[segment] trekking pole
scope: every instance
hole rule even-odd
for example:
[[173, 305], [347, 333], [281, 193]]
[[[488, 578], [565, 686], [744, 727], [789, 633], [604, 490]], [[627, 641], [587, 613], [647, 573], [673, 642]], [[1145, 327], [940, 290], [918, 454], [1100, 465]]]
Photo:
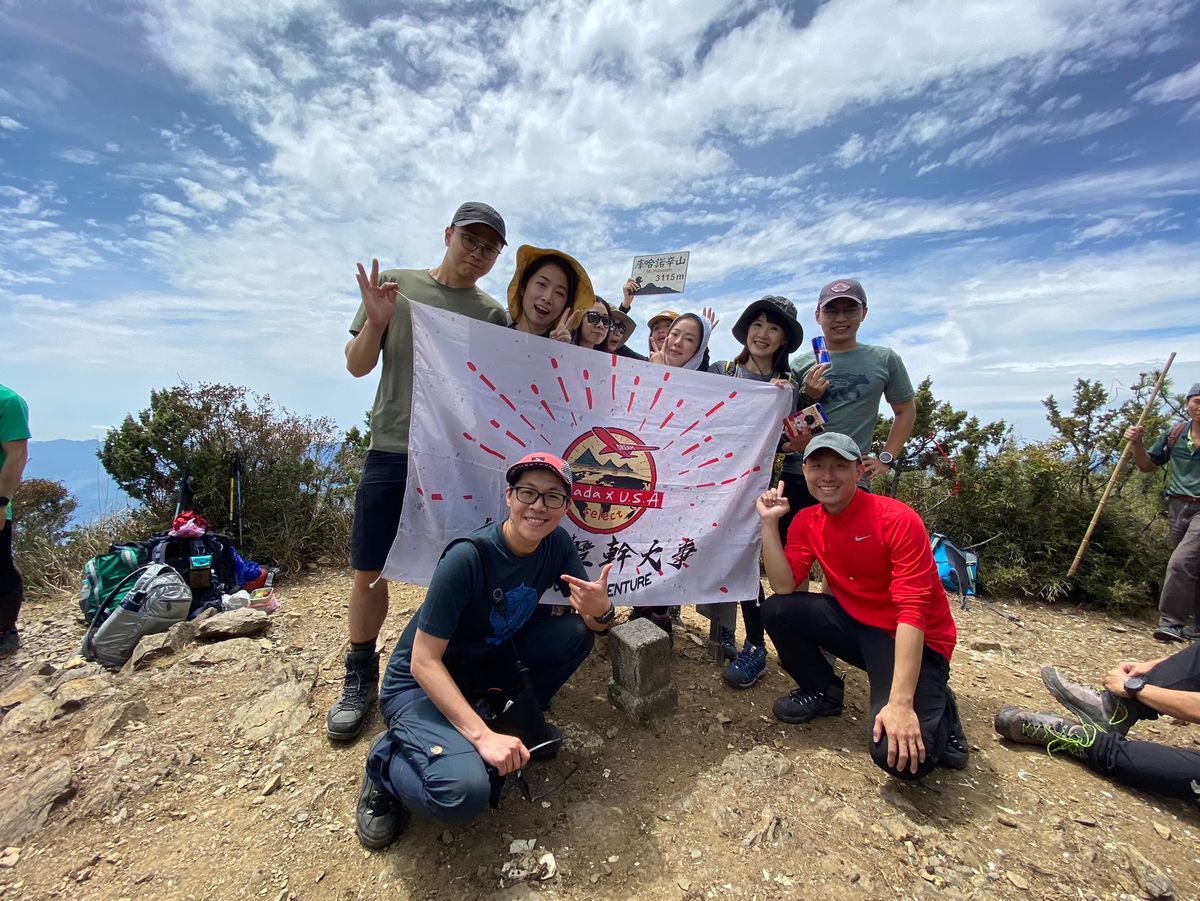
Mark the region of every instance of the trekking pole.
[[[1078, 571], [1083, 557], [1110, 494], [1131, 453], [1131, 441], [1126, 441], [1125, 445], [1099, 501], [1097, 507], [1071, 565], [1066, 575], [1068, 579], [1074, 577]], [[1158, 378], [1150, 396], [1135, 426], [1141, 427], [1149, 412], [1155, 403], [1168, 372], [1177, 354], [1172, 352]]]
[[242, 473], [242, 465], [239, 452], [235, 452], [236, 483], [237, 505], [237, 515], [238, 543], [240, 548], [243, 544], [242, 495], [241, 477]]

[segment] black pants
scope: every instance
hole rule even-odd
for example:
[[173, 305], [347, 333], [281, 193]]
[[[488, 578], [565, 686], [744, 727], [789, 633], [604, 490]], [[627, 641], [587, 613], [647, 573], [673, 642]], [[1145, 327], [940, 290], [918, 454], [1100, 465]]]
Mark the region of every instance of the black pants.
[[[1129, 740], [1116, 733], [1101, 733], [1086, 753], [1084, 760], [1095, 772], [1135, 788], [1171, 797], [1194, 800], [1200, 797], [1200, 752], [1172, 747], [1148, 741]], [[1168, 689], [1184, 691], [1200, 691], [1200, 643], [1192, 643], [1156, 666], [1145, 675], [1145, 683]], [[1132, 714], [1139, 719], [1157, 719], [1159, 713], [1133, 697], [1124, 701]]]
[[15, 566], [12, 553], [13, 525], [11, 519], [6, 519], [3, 529], [0, 529], [0, 633], [10, 630], [16, 627], [23, 598], [23, 584], [20, 574]]
[[[831, 595], [808, 592], [769, 596], [763, 606], [763, 623], [778, 652], [781, 665], [801, 689], [842, 692], [841, 682], [821, 652], [823, 647], [850, 665], [867, 672], [870, 689], [870, 714], [866, 723], [870, 730], [878, 713], [887, 703], [894, 671], [895, 638], [883, 630], [862, 624], [851, 617]], [[955, 698], [948, 685], [949, 660], [925, 646], [912, 703], [919, 722], [927, 759], [914, 773], [888, 766], [886, 733], [878, 743], [868, 739], [873, 762], [890, 774], [903, 779], [920, 779], [938, 764], [958, 715]]]

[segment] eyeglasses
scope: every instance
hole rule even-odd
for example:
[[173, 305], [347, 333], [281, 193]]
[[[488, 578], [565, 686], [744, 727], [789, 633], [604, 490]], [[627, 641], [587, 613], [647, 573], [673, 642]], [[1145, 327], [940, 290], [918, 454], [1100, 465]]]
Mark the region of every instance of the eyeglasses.
[[855, 303], [849, 306], [843, 307], [836, 307], [826, 306], [821, 309], [822, 314], [831, 319], [835, 319], [843, 316], [846, 318], [856, 318], [861, 315], [862, 309], [860, 304]]
[[463, 245], [468, 253], [478, 252], [485, 260], [492, 260], [496, 259], [500, 251], [499, 247], [479, 241], [467, 232], [460, 229], [459, 233]]
[[602, 325], [607, 329], [612, 328], [612, 320], [609, 318], [595, 311], [588, 311], [585, 316], [587, 323], [591, 325]]
[[619, 335], [624, 335], [627, 331], [627, 327], [625, 323], [619, 322], [613, 322], [609, 327], [610, 331]]
[[513, 492], [519, 501], [528, 505], [534, 505], [540, 498], [546, 508], [552, 510], [562, 509], [569, 499], [567, 495], [556, 491], [540, 492], [530, 486], [512, 486], [509, 490]]

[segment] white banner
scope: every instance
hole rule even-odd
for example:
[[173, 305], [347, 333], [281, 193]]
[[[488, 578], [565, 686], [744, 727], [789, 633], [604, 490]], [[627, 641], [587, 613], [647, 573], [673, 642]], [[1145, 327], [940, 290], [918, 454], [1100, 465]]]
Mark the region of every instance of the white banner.
[[442, 550], [451, 540], [504, 515], [504, 473], [521, 455], [540, 450], [563, 457], [576, 476], [573, 495], [561, 524], [571, 533], [589, 575], [610, 561], [609, 594], [618, 605], [669, 605], [744, 600], [758, 593], [760, 537], [754, 499], [768, 485], [776, 444], [792, 398], [773, 385], [651, 364], [560, 343], [414, 303], [413, 308], [414, 380], [407, 488], [399, 528], [383, 572], [385, 579], [427, 585]]

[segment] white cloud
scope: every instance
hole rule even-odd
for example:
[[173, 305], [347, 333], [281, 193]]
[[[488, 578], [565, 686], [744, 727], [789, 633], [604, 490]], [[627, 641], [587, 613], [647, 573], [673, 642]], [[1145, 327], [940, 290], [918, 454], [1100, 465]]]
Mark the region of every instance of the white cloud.
[[24, 130], [26, 127], [20, 121], [8, 116], [0, 116], [0, 129], [11, 131]]
[[1152, 103], [1159, 104], [1189, 99], [1200, 96], [1200, 61], [1187, 69], [1176, 73], [1166, 78], [1141, 88], [1133, 97], [1137, 100], [1145, 100]]
[[59, 152], [58, 157], [68, 162], [80, 165], [98, 165], [100, 161], [100, 155], [96, 152], [78, 148], [70, 148]]

